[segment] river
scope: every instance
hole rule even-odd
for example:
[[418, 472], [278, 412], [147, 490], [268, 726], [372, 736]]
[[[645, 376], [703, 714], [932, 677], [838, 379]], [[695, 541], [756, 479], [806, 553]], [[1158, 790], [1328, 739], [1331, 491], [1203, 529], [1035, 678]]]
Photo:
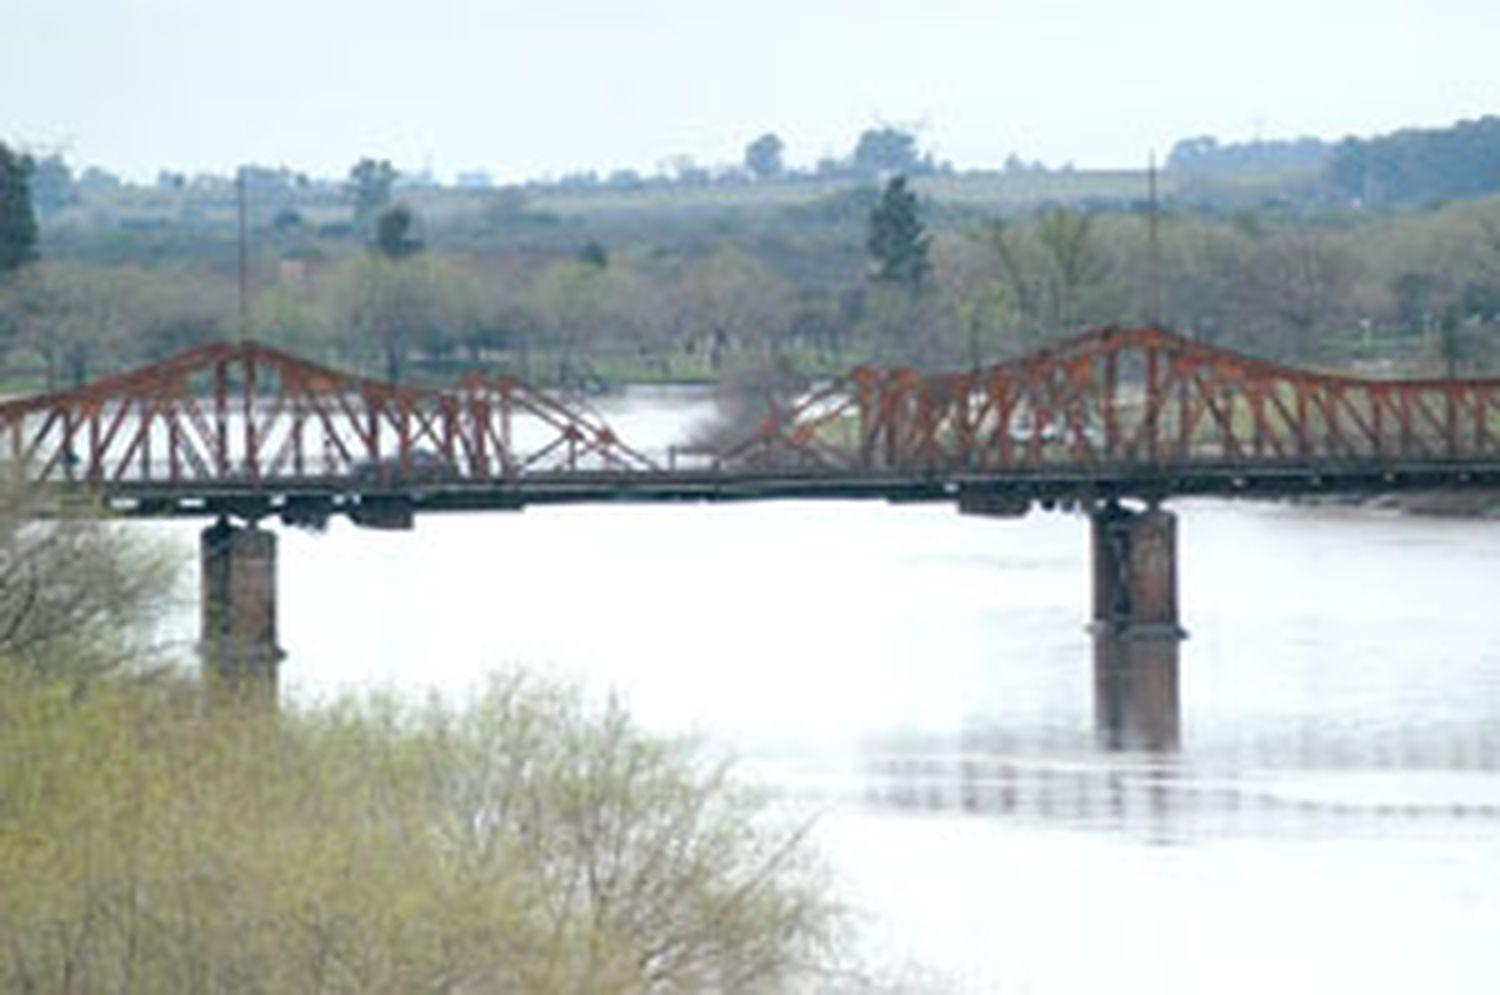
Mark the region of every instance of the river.
[[[843, 896], [861, 912], [867, 955], [920, 991], [963, 992], [1493, 993], [1500, 969], [1500, 523], [1404, 517], [1390, 511], [1281, 504], [1177, 501], [1181, 558], [1180, 749], [1162, 755], [1104, 750], [1095, 734], [1086, 517], [1037, 511], [1019, 521], [961, 517], [948, 505], [800, 503], [723, 506], [591, 506], [421, 518], [411, 533], [370, 532], [337, 520], [323, 535], [282, 529], [279, 566], [283, 693], [308, 701], [366, 688], [463, 693], [493, 668], [522, 663], [619, 692], [652, 729], [700, 732], [811, 815]], [[641, 391], [604, 407], [623, 437], [661, 444], [705, 412], [701, 397]], [[160, 527], [189, 549], [199, 524]], [[177, 629], [189, 631], [196, 608], [185, 598]]]

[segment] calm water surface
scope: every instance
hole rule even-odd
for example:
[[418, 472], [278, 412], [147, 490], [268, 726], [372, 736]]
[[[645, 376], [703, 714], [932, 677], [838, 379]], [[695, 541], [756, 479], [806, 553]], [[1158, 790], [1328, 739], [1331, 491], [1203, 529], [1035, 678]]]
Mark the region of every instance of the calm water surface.
[[[285, 693], [307, 699], [372, 687], [464, 693], [493, 668], [521, 662], [620, 691], [652, 728], [703, 732], [817, 818], [818, 833], [848, 899], [864, 911], [871, 958], [922, 977], [917, 990], [977, 992], [1496, 992], [1500, 973], [1500, 523], [1415, 519], [1380, 511], [1178, 501], [1183, 619], [1192, 636], [1181, 648], [1181, 749], [1167, 755], [1105, 751], [1095, 736], [1086, 518], [1056, 512], [1009, 522], [960, 517], [950, 507], [836, 503], [547, 509], [420, 519], [414, 533], [377, 533], [336, 522], [324, 535], [282, 530], [280, 572]], [[609, 413], [623, 437], [664, 444], [704, 407], [693, 397], [658, 395], [616, 403]], [[197, 526], [164, 527], [189, 545]]]

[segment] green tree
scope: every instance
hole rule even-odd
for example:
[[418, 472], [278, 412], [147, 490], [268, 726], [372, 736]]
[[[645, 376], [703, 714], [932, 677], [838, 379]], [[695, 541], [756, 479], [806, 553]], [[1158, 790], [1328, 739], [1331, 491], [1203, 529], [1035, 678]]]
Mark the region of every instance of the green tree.
[[1245, 310], [1248, 323], [1257, 335], [1259, 350], [1302, 361], [1308, 360], [1323, 333], [1345, 326], [1351, 307], [1351, 292], [1359, 272], [1359, 261], [1343, 241], [1313, 231], [1263, 240], [1256, 245], [1244, 283], [1246, 289]]
[[445, 259], [426, 253], [396, 261], [374, 251], [357, 256], [333, 278], [331, 312], [349, 337], [346, 343], [356, 355], [378, 359], [391, 383], [402, 380], [408, 359], [414, 352], [438, 357], [459, 344], [476, 322], [473, 286], [464, 273]]
[[330, 347], [335, 345], [334, 324], [327, 302], [309, 288], [283, 286], [268, 289], [257, 295], [253, 303], [253, 325], [259, 336], [300, 356], [311, 359], [331, 360]]
[[1429, 331], [1440, 310], [1438, 300], [1444, 288], [1441, 279], [1433, 273], [1406, 271], [1399, 274], [1390, 284], [1390, 290], [1395, 306], [1395, 318], [1401, 330], [1413, 335], [1422, 335]]
[[162, 613], [175, 577], [175, 562], [162, 551], [104, 523], [90, 508], [59, 508], [38, 491], [12, 481], [0, 482], [0, 674], [27, 680], [66, 680], [72, 682], [117, 668], [143, 649], [152, 625]]
[[866, 130], [860, 135], [853, 153], [852, 164], [856, 172], [871, 176], [889, 173], [915, 173], [923, 171], [927, 166], [918, 155], [915, 135], [893, 127], [886, 126]]
[[556, 376], [563, 384], [574, 384], [583, 374], [580, 362], [584, 351], [599, 339], [611, 318], [609, 271], [578, 258], [554, 262], [539, 274], [531, 289], [529, 301], [540, 322], [556, 361]]
[[592, 266], [599, 270], [607, 269], [610, 264], [609, 252], [603, 244], [596, 240], [590, 240], [578, 251], [578, 261]]
[[60, 156], [54, 154], [35, 161], [31, 179], [31, 189], [34, 205], [38, 214], [46, 218], [79, 201], [77, 185], [67, 164]]
[[[1005, 310], [1008, 321], [1019, 334], [1022, 347], [1034, 345], [1037, 327], [1041, 320], [1042, 302], [1045, 295], [1045, 281], [1037, 275], [1040, 267], [1035, 260], [1026, 241], [1005, 221], [996, 219], [983, 226], [973, 237], [986, 251], [1004, 289]], [[990, 311], [989, 316], [999, 316]]]
[[914, 291], [922, 288], [930, 273], [930, 239], [920, 218], [918, 200], [915, 193], [909, 189], [905, 177], [898, 175], [888, 181], [878, 203], [869, 216], [867, 247], [874, 264], [873, 278], [876, 282], [895, 285]]
[[412, 709], [387, 700], [265, 715], [201, 710], [187, 686], [164, 679], [149, 683], [102, 682], [80, 697], [63, 686], [0, 684], [0, 986], [8, 991], [257, 993], [570, 992], [610, 995], [687, 992], [749, 993], [793, 990], [829, 958], [838, 917], [800, 827], [773, 822], [761, 797], [737, 785], [700, 747], [644, 733], [618, 706], [590, 709], [576, 690], [515, 674], [497, 678], [470, 706]]
[[398, 174], [389, 161], [363, 158], [350, 169], [347, 190], [353, 202], [355, 221], [360, 224], [366, 224], [390, 203], [392, 189]]
[[1078, 296], [1084, 288], [1102, 278], [1105, 267], [1104, 259], [1096, 250], [1092, 237], [1094, 219], [1091, 214], [1054, 206], [1043, 211], [1036, 223], [1036, 237], [1049, 263], [1050, 323], [1055, 330], [1069, 330], [1075, 325], [1078, 312]]
[[710, 367], [719, 372], [732, 349], [751, 349], [769, 354], [789, 325], [794, 303], [788, 287], [757, 258], [736, 244], [724, 243], [711, 254], [696, 260], [682, 272], [678, 288], [678, 303], [682, 307], [691, 342], [705, 341]]
[[404, 204], [399, 204], [380, 213], [376, 223], [375, 239], [373, 248], [381, 255], [393, 261], [400, 261], [421, 252], [425, 244], [417, 234], [417, 221], [415, 212]]
[[1009, 326], [1012, 310], [1010, 296], [1003, 280], [991, 278], [982, 280], [967, 288], [967, 294], [959, 301], [958, 312], [966, 338], [968, 364], [973, 369], [978, 369], [984, 364], [986, 344]]
[[102, 266], [49, 262], [32, 267], [18, 280], [13, 295], [18, 318], [18, 344], [42, 358], [49, 386], [82, 385], [100, 364], [108, 365], [128, 356], [141, 339], [148, 289], [154, 281], [149, 273], [130, 266]]
[[37, 258], [38, 228], [31, 197], [30, 182], [33, 166], [30, 157], [16, 153], [0, 141], [0, 276], [16, 271]]
[[784, 171], [783, 153], [785, 148], [783, 140], [773, 133], [765, 133], [747, 145], [744, 154], [744, 166], [756, 179], [763, 180], [773, 179], [780, 176]]

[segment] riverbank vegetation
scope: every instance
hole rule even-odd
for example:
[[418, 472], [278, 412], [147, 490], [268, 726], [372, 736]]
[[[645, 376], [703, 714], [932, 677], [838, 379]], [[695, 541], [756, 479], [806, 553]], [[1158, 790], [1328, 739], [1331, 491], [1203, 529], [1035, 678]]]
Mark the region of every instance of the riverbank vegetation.
[[147, 667], [151, 618], [168, 600], [170, 562], [87, 516], [39, 518], [32, 498], [11, 497], [0, 521], [0, 989], [37, 993], [526, 992], [779, 992], [831, 970], [842, 921], [801, 824], [779, 817], [765, 797], [737, 782], [703, 744], [647, 733], [616, 702], [591, 702], [580, 689], [517, 671], [498, 676], [465, 703], [370, 700], [268, 711], [204, 703], [196, 682], [173, 670]]
[[464, 707], [406, 707], [391, 701], [267, 714], [202, 710], [193, 691], [176, 680], [94, 682], [83, 691], [7, 679], [0, 705], [0, 971], [6, 990], [44, 992], [779, 992], [829, 961], [834, 913], [799, 831], [774, 827], [756, 796], [728, 781], [724, 769], [688, 746], [646, 735], [616, 706], [588, 709], [576, 690], [510, 674]]

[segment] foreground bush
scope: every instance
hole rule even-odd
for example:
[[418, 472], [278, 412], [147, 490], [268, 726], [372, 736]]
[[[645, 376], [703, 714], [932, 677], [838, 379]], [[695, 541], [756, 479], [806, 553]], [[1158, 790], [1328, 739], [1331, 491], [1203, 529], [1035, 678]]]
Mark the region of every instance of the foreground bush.
[[201, 711], [192, 691], [170, 682], [95, 681], [80, 695], [77, 684], [9, 681], [0, 691], [0, 989], [18, 992], [634, 993], [780, 991], [825, 960], [835, 917], [799, 833], [772, 826], [764, 806], [690, 745], [646, 735], [614, 704], [590, 710], [576, 690], [509, 674], [463, 709], [434, 703], [415, 710], [388, 701], [272, 716]]
[[165, 550], [106, 521], [89, 505], [74, 506], [0, 473], [0, 675], [22, 680], [85, 680], [119, 668], [142, 656], [156, 621], [170, 606], [179, 560]]

